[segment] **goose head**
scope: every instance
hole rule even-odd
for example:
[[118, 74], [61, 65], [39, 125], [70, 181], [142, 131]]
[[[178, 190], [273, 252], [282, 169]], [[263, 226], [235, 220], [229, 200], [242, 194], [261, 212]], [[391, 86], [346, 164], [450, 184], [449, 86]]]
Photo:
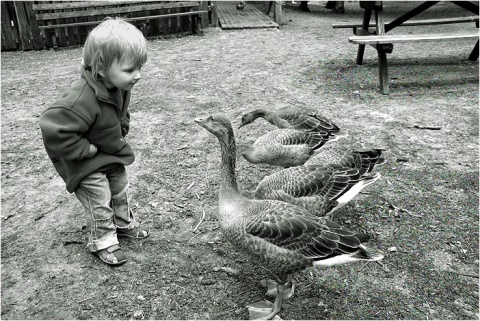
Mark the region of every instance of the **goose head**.
[[241, 123], [238, 128], [244, 127], [243, 126], [254, 122], [257, 118], [262, 117], [264, 117], [266, 113], [265, 110], [261, 109], [257, 109], [250, 112], [246, 113], [242, 116]]
[[233, 134], [233, 129], [230, 120], [223, 114], [215, 114], [210, 116], [194, 118], [194, 122], [196, 123], [210, 132], [219, 138], [224, 139]]

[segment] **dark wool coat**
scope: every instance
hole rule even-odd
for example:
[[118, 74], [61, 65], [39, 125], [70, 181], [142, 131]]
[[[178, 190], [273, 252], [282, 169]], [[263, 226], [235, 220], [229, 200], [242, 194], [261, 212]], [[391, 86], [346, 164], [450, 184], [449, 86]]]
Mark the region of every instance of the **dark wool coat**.
[[[66, 190], [72, 194], [82, 179], [103, 166], [113, 163], [128, 165], [134, 162], [134, 153], [131, 147], [124, 139], [129, 127], [130, 116], [128, 110], [128, 106], [131, 92], [118, 89], [114, 92], [109, 92], [103, 84], [93, 79], [91, 71], [83, 70], [81, 78], [74, 86], [65, 92], [63, 96], [44, 111], [41, 116], [39, 122], [46, 150], [55, 168], [66, 184]], [[90, 143], [97, 146], [99, 152], [92, 158], [84, 158], [88, 155]]]

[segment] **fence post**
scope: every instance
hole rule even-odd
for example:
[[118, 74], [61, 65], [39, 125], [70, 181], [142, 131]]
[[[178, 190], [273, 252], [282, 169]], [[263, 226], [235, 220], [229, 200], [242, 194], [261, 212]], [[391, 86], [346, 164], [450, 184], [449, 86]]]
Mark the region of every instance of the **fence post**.
[[210, 1], [209, 9], [210, 11], [209, 15], [210, 15], [211, 22], [211, 26], [213, 27], [217, 27], [218, 25], [218, 14], [217, 5], [217, 1]]
[[[13, 4], [10, 2], [5, 1], [1, 1], [1, 50], [14, 50], [18, 49], [18, 42], [19, 44], [18, 36], [18, 32], [16, 28], [15, 29], [16, 24], [14, 21], [15, 19], [13, 11]], [[12, 10], [9, 10], [9, 6], [12, 9]]]
[[18, 26], [20, 43], [20, 48], [23, 50], [29, 50], [33, 49], [33, 40], [28, 23], [28, 19], [26, 11], [24, 6], [24, 2], [14, 1], [15, 14], [16, 14]]
[[35, 17], [35, 14], [32, 7], [33, 3], [32, 1], [25, 1], [24, 4], [26, 15], [28, 19], [28, 23], [31, 34], [31, 35], [33, 42], [33, 49], [43, 49], [44, 45], [42, 39], [43, 38], [39, 29], [37, 21]]
[[281, 25], [282, 23], [282, 2], [280, 1], [275, 1], [274, 6], [274, 19], [277, 24]]

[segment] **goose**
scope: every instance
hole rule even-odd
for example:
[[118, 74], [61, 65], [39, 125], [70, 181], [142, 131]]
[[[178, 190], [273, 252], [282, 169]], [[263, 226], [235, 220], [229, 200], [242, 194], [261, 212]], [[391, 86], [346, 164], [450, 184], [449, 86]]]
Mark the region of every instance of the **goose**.
[[286, 128], [291, 128], [301, 130], [313, 130], [325, 132], [332, 134], [340, 132], [340, 129], [336, 125], [320, 113], [314, 108], [302, 106], [289, 106], [278, 109], [277, 111], [268, 111], [264, 109], [257, 109], [244, 114], [241, 119], [241, 123], [238, 128], [240, 128], [255, 121], [257, 118], [261, 117], [267, 120], [267, 121], [281, 129]]
[[244, 150], [242, 154], [246, 160], [254, 164], [263, 163], [275, 166], [288, 167], [302, 165], [313, 155], [316, 150], [323, 146], [327, 142], [335, 140], [334, 136], [330, 133], [325, 131], [305, 131], [294, 129], [278, 129], [269, 132], [257, 139], [252, 146]]
[[301, 207], [277, 200], [258, 200], [247, 198], [239, 190], [236, 179], [236, 145], [233, 129], [229, 118], [222, 114], [216, 114], [211, 116], [195, 118], [194, 122], [207, 130], [218, 138], [220, 144], [221, 156], [220, 176], [221, 180], [218, 201], [218, 220], [223, 235], [237, 250], [250, 257], [252, 261], [269, 271], [273, 276], [277, 284], [277, 290], [275, 300], [272, 307], [268, 307], [262, 316], [263, 319], [271, 319], [280, 311], [284, 300], [293, 293], [293, 273], [297, 272], [312, 266], [325, 267], [357, 261], [377, 261], [383, 259], [383, 253], [377, 249], [368, 247], [365, 243], [368, 237], [351, 231], [330, 220], [312, 215]]
[[[255, 189], [254, 194], [255, 198], [260, 199], [271, 199], [282, 200], [289, 203], [303, 207], [314, 214], [320, 213], [330, 219], [333, 219], [333, 213], [349, 202], [367, 186], [372, 184], [381, 177], [381, 173], [362, 173], [361, 169], [348, 167], [337, 164], [332, 164], [328, 166], [299, 166], [287, 168], [272, 174], [263, 178]], [[357, 166], [362, 166], [361, 163]]]

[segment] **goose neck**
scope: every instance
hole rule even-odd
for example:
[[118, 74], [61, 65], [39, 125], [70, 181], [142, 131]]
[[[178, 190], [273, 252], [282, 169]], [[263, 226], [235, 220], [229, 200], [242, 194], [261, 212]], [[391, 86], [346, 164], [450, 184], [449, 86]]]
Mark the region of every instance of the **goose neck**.
[[221, 191], [235, 194], [239, 193], [237, 184], [235, 171], [236, 167], [236, 149], [235, 140], [233, 135], [228, 135], [228, 137], [224, 139], [220, 139], [221, 151]]
[[266, 110], [263, 117], [270, 123], [278, 127], [279, 128], [287, 128], [289, 127], [289, 123], [277, 115], [277, 113], [273, 112], [267, 112]]

